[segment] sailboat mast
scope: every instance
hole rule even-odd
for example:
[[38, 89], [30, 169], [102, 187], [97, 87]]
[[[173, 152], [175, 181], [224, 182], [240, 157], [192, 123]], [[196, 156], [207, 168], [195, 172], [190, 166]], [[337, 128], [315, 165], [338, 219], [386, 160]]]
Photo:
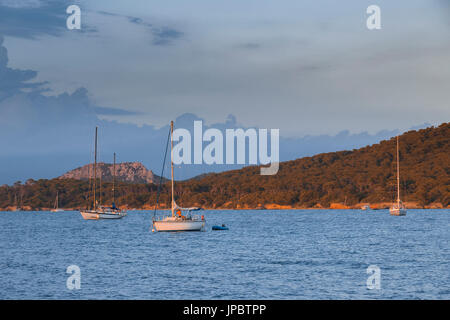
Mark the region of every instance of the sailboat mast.
[[59, 207], [59, 191], [57, 191], [57, 193], [55, 203], [55, 209], [58, 209]]
[[399, 139], [397, 135], [397, 202], [399, 206], [400, 204], [400, 180], [399, 173], [400, 175], [399, 166]]
[[171, 121], [171, 180], [172, 206], [171, 204], [172, 218], [174, 215], [174, 175], [173, 156], [173, 121]]
[[116, 168], [116, 153], [114, 153], [113, 172], [113, 189], [112, 187], [113, 195], [113, 205], [115, 205], [115, 184]]
[[96, 176], [97, 158], [97, 141], [98, 127], [96, 127], [95, 132], [95, 142], [94, 161], [94, 181], [93, 186], [94, 190], [93, 199], [94, 203], [93, 204], [93, 209], [96, 210], [96, 180], [97, 174]]

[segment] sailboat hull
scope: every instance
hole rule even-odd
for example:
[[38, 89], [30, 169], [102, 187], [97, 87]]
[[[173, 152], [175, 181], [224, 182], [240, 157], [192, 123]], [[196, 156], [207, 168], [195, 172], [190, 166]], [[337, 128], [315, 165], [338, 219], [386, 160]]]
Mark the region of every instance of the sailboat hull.
[[406, 209], [402, 208], [390, 208], [390, 215], [397, 216], [405, 216], [406, 214]]
[[85, 211], [80, 211], [80, 212], [82, 216], [85, 220], [91, 220], [110, 219], [120, 219], [126, 216], [126, 212], [103, 212], [87, 210], [83, 210]]
[[166, 232], [187, 231], [202, 231], [204, 227], [205, 223], [204, 221], [167, 221], [164, 220], [160, 221], [154, 221], [153, 225], [156, 231], [161, 232]]

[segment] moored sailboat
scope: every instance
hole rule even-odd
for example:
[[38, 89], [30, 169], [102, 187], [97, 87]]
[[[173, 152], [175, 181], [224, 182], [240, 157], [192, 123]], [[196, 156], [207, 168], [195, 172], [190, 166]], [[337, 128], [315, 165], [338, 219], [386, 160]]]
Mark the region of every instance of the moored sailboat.
[[[205, 221], [204, 216], [193, 215], [190, 213], [201, 209], [196, 207], [188, 208], [183, 208], [177, 205], [174, 198], [174, 175], [173, 152], [173, 121], [171, 121], [170, 133], [171, 153], [171, 215], [157, 219], [155, 215], [152, 220], [153, 224], [153, 231], [163, 232], [164, 231], [172, 232], [181, 231], [202, 231], [205, 225]], [[158, 196], [155, 208], [155, 213], [158, 203]], [[184, 215], [183, 212], [187, 212]], [[162, 173], [161, 178], [162, 180]]]
[[96, 127], [95, 134], [95, 148], [94, 157], [93, 190], [93, 202], [92, 207], [88, 208], [84, 210], [80, 210], [82, 217], [86, 220], [112, 219], [119, 219], [126, 216], [126, 212], [116, 207], [115, 202], [115, 155], [114, 153], [113, 180], [113, 201], [111, 207], [100, 205], [98, 205], [96, 197], [96, 189], [97, 183], [96, 181], [97, 175], [96, 171], [97, 167], [97, 145], [98, 127]]
[[63, 212], [64, 210], [59, 208], [59, 191], [57, 191], [54, 207], [51, 211], [52, 212]]
[[398, 216], [405, 216], [406, 214], [406, 208], [400, 198], [400, 179], [399, 158], [399, 139], [397, 135], [397, 187], [397, 201], [391, 206], [389, 210], [391, 215]]

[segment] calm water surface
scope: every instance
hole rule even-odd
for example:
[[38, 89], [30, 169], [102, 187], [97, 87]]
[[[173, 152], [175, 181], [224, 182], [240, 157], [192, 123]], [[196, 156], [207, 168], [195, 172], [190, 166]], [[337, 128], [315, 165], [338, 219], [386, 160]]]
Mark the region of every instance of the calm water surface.
[[[409, 210], [407, 217], [390, 217], [388, 211], [330, 210], [304, 210], [268, 211], [204, 211], [207, 222], [206, 232], [188, 233], [152, 233], [150, 229], [152, 213], [148, 212], [131, 212], [124, 219], [115, 221], [85, 221], [78, 212], [51, 213], [47, 212], [0, 212], [0, 299], [450, 299], [450, 210]], [[66, 289], [66, 267], [77, 264], [81, 270], [81, 290]], [[370, 264], [381, 268], [381, 290], [368, 290], [366, 284], [368, 275], [365, 271]], [[230, 231], [211, 231], [211, 225], [226, 223]]]

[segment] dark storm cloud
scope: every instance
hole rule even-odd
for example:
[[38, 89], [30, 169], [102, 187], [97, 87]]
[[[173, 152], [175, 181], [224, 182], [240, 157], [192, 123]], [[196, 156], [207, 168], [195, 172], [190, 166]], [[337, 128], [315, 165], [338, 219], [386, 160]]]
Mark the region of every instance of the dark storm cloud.
[[32, 82], [37, 76], [37, 72], [32, 70], [27, 70], [13, 69], [8, 66], [8, 51], [3, 45], [3, 37], [0, 35], [0, 116], [4, 122], [2, 126], [9, 127], [15, 127], [15, 122], [20, 123], [28, 122], [40, 125], [50, 125], [83, 119], [86, 117], [94, 117], [97, 115], [135, 115], [136, 113], [120, 109], [97, 106], [90, 101], [88, 91], [84, 88], [79, 88], [71, 94], [65, 93], [55, 96], [49, 96], [41, 94], [48, 89], [44, 87], [48, 82]]
[[29, 83], [29, 81], [35, 78], [38, 72], [31, 70], [22, 70], [9, 68], [7, 65], [9, 60], [8, 58], [7, 49], [3, 45], [4, 37], [0, 35], [0, 102], [6, 98], [10, 96], [21, 92], [25, 89], [34, 90], [46, 90], [44, 89], [40, 89], [42, 85], [46, 84], [46, 82]]

